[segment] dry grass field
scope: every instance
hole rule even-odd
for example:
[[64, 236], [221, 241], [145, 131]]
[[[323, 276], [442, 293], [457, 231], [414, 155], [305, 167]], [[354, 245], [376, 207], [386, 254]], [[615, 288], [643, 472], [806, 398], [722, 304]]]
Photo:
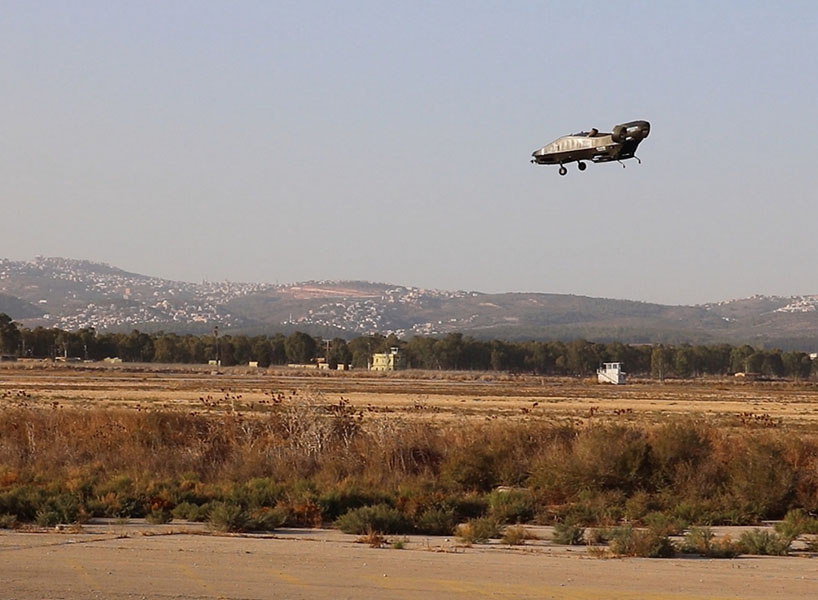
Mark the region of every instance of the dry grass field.
[[[10, 363], [0, 365], [0, 517], [21, 514], [16, 530], [0, 528], [0, 596], [12, 598], [361, 598], [635, 598], [671, 600], [715, 598], [812, 598], [818, 585], [815, 531], [796, 538], [797, 556], [740, 557], [732, 560], [611, 558], [612, 551], [551, 544], [551, 525], [570, 522], [587, 527], [632, 525], [665, 528], [682, 545], [682, 523], [739, 523], [773, 532], [764, 515], [783, 515], [790, 507], [818, 507], [818, 385], [811, 382], [745, 382], [733, 380], [637, 381], [616, 387], [585, 380], [479, 373], [408, 372], [385, 374], [148, 365]], [[476, 517], [507, 527], [521, 521], [540, 535], [522, 545], [455, 537], [452, 524]], [[403, 527], [410, 535], [386, 533], [382, 548], [358, 542], [364, 527], [342, 515], [378, 505], [385, 527]], [[50, 517], [69, 514], [80, 522], [54, 531]], [[737, 539], [745, 529], [718, 527], [713, 531]], [[149, 526], [143, 518], [172, 517], [173, 523]], [[200, 521], [209, 510], [210, 524], [190, 522], [198, 509]], [[321, 526], [360, 528], [356, 535]], [[511, 492], [497, 492], [497, 484], [510, 485]], [[266, 534], [216, 532], [265, 530]], [[314, 418], [327, 427], [311, 427]]]
[[486, 373], [400, 372], [387, 375], [362, 372], [324, 372], [284, 369], [226, 368], [217, 372], [205, 367], [140, 365], [110, 366], [6, 363], [0, 366], [0, 402], [34, 406], [59, 405], [64, 407], [156, 409], [210, 413], [237, 411], [247, 414], [267, 412], [276, 400], [305, 395], [329, 405], [343, 400], [369, 418], [445, 421], [540, 418], [580, 422], [590, 419], [628, 423], [657, 424], [682, 416], [701, 418], [725, 426], [748, 427], [781, 427], [818, 430], [818, 385], [814, 382], [747, 382], [727, 378], [707, 380], [634, 380], [626, 386], [601, 385], [592, 380], [514, 376]]

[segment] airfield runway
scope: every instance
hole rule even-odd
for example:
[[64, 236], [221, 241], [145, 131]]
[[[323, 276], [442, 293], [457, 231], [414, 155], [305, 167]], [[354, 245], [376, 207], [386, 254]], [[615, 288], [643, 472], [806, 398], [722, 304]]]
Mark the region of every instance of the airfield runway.
[[588, 556], [583, 548], [483, 546], [459, 548], [449, 539], [412, 537], [406, 549], [372, 548], [338, 532], [327, 530], [284, 530], [272, 536], [215, 536], [171, 524], [158, 531], [139, 531], [136, 525], [100, 531], [32, 533], [0, 532], [0, 596], [5, 600], [73, 599], [77, 600], [106, 599], [243, 600], [280, 598], [314, 600], [374, 598], [382, 599], [455, 598], [610, 600], [799, 599], [814, 598], [818, 585], [818, 559], [794, 557], [763, 557], [715, 560], [689, 558], [669, 559], [601, 559]]

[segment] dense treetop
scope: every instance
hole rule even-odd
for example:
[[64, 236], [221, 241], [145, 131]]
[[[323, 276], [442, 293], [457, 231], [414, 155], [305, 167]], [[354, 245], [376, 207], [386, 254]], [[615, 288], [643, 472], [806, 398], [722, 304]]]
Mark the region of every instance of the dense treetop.
[[380, 335], [361, 336], [348, 342], [340, 338], [326, 340], [303, 333], [249, 336], [228, 334], [188, 335], [161, 332], [149, 334], [135, 330], [130, 333], [98, 333], [91, 327], [72, 332], [54, 328], [21, 328], [5, 314], [0, 314], [0, 353], [10, 356], [35, 357], [73, 357], [90, 360], [118, 357], [127, 362], [202, 363], [218, 359], [225, 366], [239, 365], [254, 361], [262, 367], [292, 363], [308, 363], [322, 357], [334, 368], [340, 363], [364, 369], [375, 353], [398, 347], [410, 369], [489, 370], [552, 375], [590, 376], [602, 362], [623, 362], [628, 372], [641, 375], [687, 377], [748, 372], [773, 377], [805, 378], [812, 375], [815, 362], [804, 352], [759, 349], [748, 345], [630, 345], [618, 342], [595, 343], [584, 340], [540, 342], [485, 341], [454, 333], [439, 337], [416, 336], [406, 340]]

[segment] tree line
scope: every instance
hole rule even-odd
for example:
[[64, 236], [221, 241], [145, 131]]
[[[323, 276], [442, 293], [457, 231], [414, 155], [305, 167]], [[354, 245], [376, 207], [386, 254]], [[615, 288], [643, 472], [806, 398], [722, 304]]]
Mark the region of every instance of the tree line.
[[437, 337], [416, 336], [406, 340], [377, 334], [358, 337], [348, 341], [338, 337], [328, 340], [302, 333], [248, 336], [227, 334], [189, 335], [161, 332], [149, 334], [135, 330], [129, 333], [98, 332], [91, 328], [69, 331], [53, 328], [22, 328], [5, 314], [0, 313], [0, 354], [18, 357], [46, 358], [69, 357], [92, 360], [116, 357], [128, 362], [185, 363], [205, 363], [218, 359], [223, 366], [242, 365], [254, 361], [261, 367], [294, 363], [305, 364], [323, 357], [333, 369], [340, 364], [365, 369], [374, 353], [398, 347], [405, 367], [416, 369], [498, 371], [552, 375], [589, 376], [604, 362], [623, 362], [627, 372], [637, 375], [686, 378], [707, 375], [725, 375], [742, 372], [772, 377], [806, 378], [818, 374], [818, 363], [804, 352], [757, 348], [749, 345], [631, 345], [618, 342], [597, 343], [584, 340], [511, 342], [500, 340], [480, 340], [458, 333]]

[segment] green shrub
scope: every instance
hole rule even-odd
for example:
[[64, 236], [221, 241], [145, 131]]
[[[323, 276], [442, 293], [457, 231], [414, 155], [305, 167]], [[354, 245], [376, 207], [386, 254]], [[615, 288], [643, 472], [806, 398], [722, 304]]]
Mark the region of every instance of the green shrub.
[[745, 452], [736, 453], [735, 458], [730, 464], [729, 492], [733, 505], [741, 509], [749, 516], [758, 519], [778, 518], [786, 513], [795, 494], [796, 474], [794, 466], [787, 460], [787, 448], [785, 438], [747, 438]]
[[746, 531], [740, 536], [739, 543], [743, 553], [755, 555], [769, 555], [778, 556], [788, 554], [790, 548], [791, 540], [772, 532], [756, 528], [750, 531]]
[[584, 490], [596, 493], [608, 490], [615, 490], [627, 493], [649, 488], [651, 474], [650, 447], [644, 432], [634, 428], [615, 425], [600, 425], [581, 430], [574, 439], [556, 448], [542, 459], [541, 463], [532, 475], [532, 482], [544, 489], [556, 489], [572, 495]]
[[555, 523], [552, 539], [556, 544], [565, 545], [582, 545], [584, 542], [585, 529], [576, 525], [565, 523]]
[[45, 508], [38, 510], [35, 516], [36, 524], [42, 527], [52, 527], [58, 525], [61, 521], [59, 513], [52, 509]]
[[284, 487], [269, 478], [255, 478], [248, 481], [243, 487], [244, 503], [250, 507], [274, 507], [283, 496], [285, 491]]
[[558, 511], [557, 519], [563, 522], [584, 526], [612, 525], [618, 523], [624, 515], [623, 509], [625, 501], [625, 494], [614, 489], [606, 492], [598, 493], [584, 492], [579, 495], [577, 501], [567, 505]]
[[657, 508], [655, 500], [652, 495], [644, 491], [637, 491], [625, 502], [624, 513], [627, 518], [632, 521], [642, 520], [645, 516], [653, 511]]
[[78, 522], [80, 517], [80, 508], [79, 503], [75, 497], [70, 494], [62, 493], [47, 500], [37, 511], [35, 515], [35, 520], [39, 526], [53, 526], [59, 524], [66, 524]]
[[452, 450], [442, 467], [443, 478], [452, 482], [461, 488], [467, 490], [487, 492], [497, 485], [498, 481], [496, 458], [490, 451], [481, 445], [473, 445], [465, 447], [457, 448]]
[[803, 534], [814, 534], [818, 533], [818, 519], [812, 517], [802, 509], [791, 509], [785, 516], [783, 520], [775, 525], [775, 530], [783, 537], [792, 540]]
[[[665, 486], [678, 487], [681, 482], [689, 483], [691, 475], [701, 471], [700, 466], [712, 456], [712, 440], [707, 427], [691, 419], [667, 424], [657, 429], [651, 436], [651, 453], [655, 466], [654, 479], [656, 486]], [[700, 495], [704, 490], [698, 487], [689, 491]], [[703, 481], [704, 484], [712, 483]]]
[[364, 534], [370, 531], [386, 534], [399, 534], [411, 532], [411, 523], [408, 517], [400, 511], [385, 504], [380, 504], [373, 506], [366, 506], [350, 510], [336, 520], [336, 526], [345, 533]]
[[44, 494], [42, 490], [29, 485], [22, 485], [0, 494], [0, 513], [15, 515], [19, 521], [30, 521], [35, 520], [36, 515], [44, 503]]
[[693, 527], [686, 535], [682, 547], [683, 552], [691, 554], [698, 554], [710, 558], [733, 558], [739, 555], [742, 549], [740, 544], [731, 540], [728, 535], [721, 538], [715, 538], [715, 535], [709, 527]]
[[19, 525], [16, 515], [10, 514], [0, 514], [0, 529], [16, 529]]
[[261, 507], [251, 512], [246, 525], [246, 529], [250, 531], [272, 531], [284, 525], [287, 519], [286, 510], [279, 508]]
[[613, 530], [610, 543], [611, 551], [614, 555], [653, 558], [667, 558], [675, 555], [675, 549], [667, 536], [663, 536], [649, 530], [638, 530], [632, 527], [620, 527]]
[[457, 537], [463, 542], [467, 544], [480, 543], [485, 543], [490, 539], [500, 537], [500, 531], [498, 522], [491, 518], [476, 518], [459, 525], [456, 529]]
[[612, 535], [612, 529], [608, 528], [590, 528], [585, 531], [585, 537], [587, 545], [600, 545], [609, 543]]
[[209, 515], [209, 522], [211, 527], [217, 531], [232, 532], [238, 532], [245, 531], [249, 522], [249, 517], [240, 505], [219, 502], [212, 505]]
[[334, 520], [352, 510], [366, 506], [370, 506], [385, 503], [386, 498], [382, 495], [367, 493], [362, 492], [356, 489], [339, 489], [335, 488], [323, 493], [318, 497], [317, 502], [321, 509], [323, 517], [328, 520]]
[[208, 519], [210, 511], [210, 504], [199, 505], [188, 502], [182, 502], [172, 509], [172, 517], [179, 520], [185, 520], [193, 522], [202, 522]]
[[152, 524], [165, 524], [171, 522], [173, 518], [172, 512], [167, 509], [155, 509], [146, 514], [146, 521]]
[[644, 516], [643, 521], [648, 528], [658, 534], [666, 536], [671, 535], [680, 535], [689, 524], [684, 520], [662, 512], [651, 512]]
[[735, 507], [731, 510], [725, 510], [724, 503], [714, 499], [692, 501], [684, 500], [672, 506], [670, 513], [673, 517], [690, 524], [705, 525], [719, 525], [744, 524], [748, 522], [744, 519], [753, 519], [748, 516], [742, 517], [742, 512]]
[[461, 520], [467, 520], [484, 516], [488, 508], [488, 504], [485, 496], [475, 493], [457, 496], [451, 499], [450, 503], [455, 512], [456, 519]]
[[528, 522], [533, 518], [535, 510], [533, 499], [530, 493], [526, 490], [515, 490], [503, 491], [495, 490], [488, 496], [489, 506], [489, 515], [501, 523], [511, 523]]
[[456, 522], [455, 509], [431, 508], [426, 510], [415, 520], [414, 525], [415, 529], [420, 533], [430, 535], [451, 535], [455, 528]]

